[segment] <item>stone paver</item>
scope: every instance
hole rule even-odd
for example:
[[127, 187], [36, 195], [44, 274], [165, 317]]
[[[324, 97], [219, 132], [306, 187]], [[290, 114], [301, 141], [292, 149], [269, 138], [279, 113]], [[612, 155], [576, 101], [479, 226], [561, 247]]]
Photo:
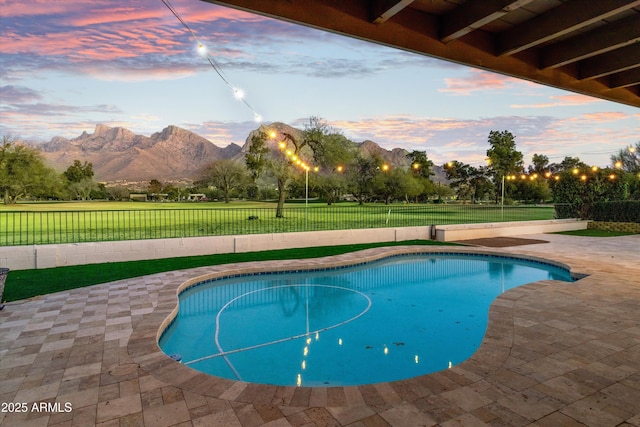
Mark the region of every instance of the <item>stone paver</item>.
[[[592, 238], [555, 235], [521, 236], [546, 243], [501, 248], [403, 247], [380, 248], [315, 260], [260, 262], [184, 270], [109, 283], [10, 303], [0, 313], [0, 421], [1, 426], [240, 426], [470, 426], [493, 425], [524, 426], [640, 426], [640, 236]], [[201, 278], [251, 271], [344, 265], [402, 252], [446, 251], [503, 253], [553, 259], [587, 276], [574, 283], [543, 281], [510, 290], [499, 297], [491, 307], [488, 330], [480, 348], [470, 359], [448, 370], [408, 380], [355, 387], [305, 388], [265, 386], [212, 377], [195, 371], [166, 357], [157, 347], [158, 332], [175, 306], [177, 288], [186, 283], [197, 283]]]

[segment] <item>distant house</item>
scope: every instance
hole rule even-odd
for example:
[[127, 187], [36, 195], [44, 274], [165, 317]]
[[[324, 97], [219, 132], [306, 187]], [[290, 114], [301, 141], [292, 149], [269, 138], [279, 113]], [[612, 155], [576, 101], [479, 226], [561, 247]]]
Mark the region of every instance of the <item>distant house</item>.
[[195, 193], [191, 194], [189, 194], [187, 198], [187, 201], [204, 201], [208, 200], [205, 194]]
[[169, 195], [164, 193], [152, 193], [150, 197], [152, 201], [165, 201], [167, 200]]
[[146, 202], [148, 200], [147, 198], [147, 194], [145, 193], [143, 194], [130, 194], [129, 196], [129, 200], [132, 201], [142, 201]]

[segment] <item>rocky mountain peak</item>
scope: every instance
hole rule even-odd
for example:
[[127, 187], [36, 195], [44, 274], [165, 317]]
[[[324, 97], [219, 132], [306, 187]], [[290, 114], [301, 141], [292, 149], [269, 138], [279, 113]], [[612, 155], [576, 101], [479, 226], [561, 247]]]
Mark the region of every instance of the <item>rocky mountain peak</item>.
[[240, 147], [234, 144], [224, 148], [219, 147], [199, 135], [176, 126], [168, 126], [160, 132], [154, 133], [151, 137], [135, 134], [129, 130], [121, 127], [111, 127], [99, 124], [92, 135], [84, 131], [80, 136], [70, 140], [60, 137], [56, 137], [41, 146], [43, 152], [48, 161], [59, 170], [65, 170], [75, 159], [93, 163], [96, 180], [105, 181], [113, 181], [126, 180], [135, 181], [157, 179], [161, 180], [194, 178], [205, 164], [218, 160], [235, 156], [239, 153]]
[[95, 128], [93, 135], [86, 135], [86, 132], [82, 134], [80, 138], [84, 136], [95, 138], [99, 138], [110, 141], [117, 140], [131, 140], [135, 138], [135, 134], [127, 129], [120, 127], [116, 127], [112, 128], [102, 124], [98, 124]]
[[158, 134], [159, 133], [153, 134], [155, 135], [159, 135], [162, 139], [167, 139], [173, 136], [179, 136], [188, 134], [192, 133], [174, 125], [170, 125], [166, 127]]

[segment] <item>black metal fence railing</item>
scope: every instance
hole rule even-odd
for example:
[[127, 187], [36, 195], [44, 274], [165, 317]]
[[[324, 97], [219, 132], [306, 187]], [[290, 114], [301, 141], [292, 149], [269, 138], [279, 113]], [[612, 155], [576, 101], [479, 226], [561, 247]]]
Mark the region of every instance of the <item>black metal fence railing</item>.
[[275, 218], [275, 208], [208, 208], [72, 211], [0, 211], [0, 246], [6, 246], [168, 238], [290, 232], [415, 226], [553, 219], [555, 207], [550, 205], [530, 206], [469, 205], [434, 204], [430, 205], [407, 205], [335, 206], [286, 207], [283, 218]]

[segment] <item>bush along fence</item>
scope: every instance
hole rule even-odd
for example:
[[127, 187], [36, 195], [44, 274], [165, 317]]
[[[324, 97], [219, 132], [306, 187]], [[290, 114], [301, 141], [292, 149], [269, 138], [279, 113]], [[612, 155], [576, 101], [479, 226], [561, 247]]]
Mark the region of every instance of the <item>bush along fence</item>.
[[640, 233], [640, 201], [631, 200], [627, 201], [617, 201], [574, 204], [556, 205], [556, 214], [558, 218], [579, 218], [591, 221], [588, 228], [601, 230], [626, 232], [635, 233]]
[[556, 205], [556, 216], [559, 218], [578, 218], [586, 220], [609, 222], [623, 222], [640, 223], [640, 201], [630, 200], [628, 201], [617, 201], [586, 203], [579, 203]]
[[535, 206], [456, 205], [435, 204], [431, 205], [354, 206], [290, 207], [285, 209], [283, 218], [275, 218], [275, 208], [206, 208], [139, 210], [55, 211], [0, 211], [0, 246], [91, 242], [209, 236], [332, 230], [460, 224], [554, 219], [554, 206], [547, 205]]

